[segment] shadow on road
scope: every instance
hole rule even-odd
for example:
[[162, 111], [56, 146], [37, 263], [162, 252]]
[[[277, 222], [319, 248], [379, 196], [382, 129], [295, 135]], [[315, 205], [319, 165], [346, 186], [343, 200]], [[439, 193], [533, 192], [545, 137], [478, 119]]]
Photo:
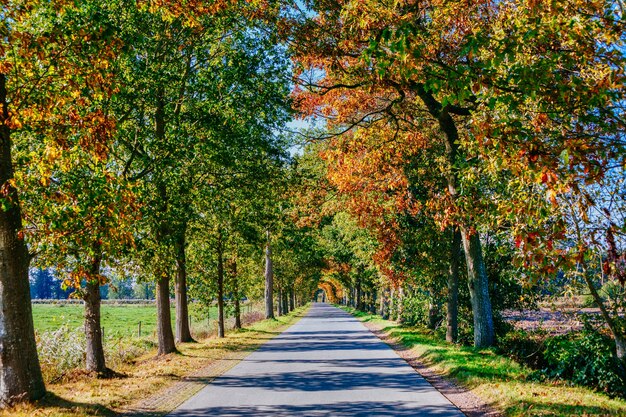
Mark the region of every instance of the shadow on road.
[[[247, 388], [261, 389], [265, 391], [276, 391], [280, 392], [299, 391], [311, 392], [316, 391], [337, 391], [367, 389], [372, 388], [379, 389], [391, 389], [397, 392], [404, 392], [418, 393], [424, 391], [432, 390], [430, 384], [413, 373], [390, 373], [364, 372], [313, 371], [309, 372], [290, 372], [243, 376], [234, 376], [224, 375], [213, 380], [212, 384], [218, 387]], [[205, 382], [201, 379], [197, 380]]]
[[[344, 417], [362, 417], [377, 416], [412, 417], [416, 416], [415, 408], [410, 409], [404, 408], [400, 402], [382, 404], [378, 402], [344, 402], [326, 406], [318, 404], [310, 405], [278, 406], [248, 406], [226, 407], [214, 407], [197, 410], [178, 410], [168, 416], [174, 417], [245, 416], [265, 417], [274, 416], [282, 417], [305, 416], [319, 417], [323, 416]], [[419, 417], [430, 417], [449, 416], [451, 411], [456, 409], [451, 404], [447, 406], [424, 406], [419, 409]]]

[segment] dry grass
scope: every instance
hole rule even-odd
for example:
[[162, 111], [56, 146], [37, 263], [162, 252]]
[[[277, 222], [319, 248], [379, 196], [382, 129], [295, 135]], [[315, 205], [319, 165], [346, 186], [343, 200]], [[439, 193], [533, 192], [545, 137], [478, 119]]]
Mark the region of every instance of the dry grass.
[[252, 351], [281, 332], [300, 318], [307, 308], [300, 308], [286, 316], [273, 320], [264, 320], [253, 324], [247, 328], [240, 331], [232, 331], [225, 339], [210, 338], [197, 343], [179, 344], [179, 353], [156, 357], [154, 350], [136, 359], [134, 363], [124, 364], [114, 370], [125, 376], [109, 379], [97, 379], [82, 371], [77, 371], [67, 376], [62, 383], [48, 385], [48, 394], [40, 401], [30, 404], [24, 404], [11, 409], [0, 411], [0, 417], [20, 417], [43, 416], [51, 417], [102, 416], [113, 416], [126, 413], [130, 414], [134, 406], [149, 398], [162, 389], [179, 381], [184, 377], [212, 364], [234, 352]]

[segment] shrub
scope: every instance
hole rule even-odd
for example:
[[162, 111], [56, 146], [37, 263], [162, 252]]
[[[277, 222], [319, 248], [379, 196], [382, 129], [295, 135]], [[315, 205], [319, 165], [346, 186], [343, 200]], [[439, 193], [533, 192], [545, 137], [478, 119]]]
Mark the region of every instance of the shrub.
[[626, 373], [623, 365], [614, 354], [615, 348], [614, 342], [611, 338], [591, 329], [586, 325], [586, 329], [577, 335], [557, 336], [546, 340], [544, 356], [547, 367], [542, 372], [549, 378], [562, 379], [571, 381], [576, 384], [593, 387], [609, 394], [626, 398]]
[[[615, 281], [609, 280], [602, 285], [602, 287], [598, 289], [598, 293], [603, 302], [608, 302], [611, 304], [619, 304], [626, 303], [626, 288], [622, 287], [620, 284]], [[585, 294], [582, 299], [582, 303], [583, 307], [598, 307], [592, 295], [590, 294]]]
[[402, 300], [402, 313], [400, 318], [401, 322], [407, 325], [412, 326], [420, 325], [424, 326], [428, 326], [428, 298], [424, 293], [417, 291], [412, 294], [405, 294]]
[[528, 332], [523, 330], [516, 330], [508, 333], [499, 339], [498, 348], [501, 353], [512, 358], [518, 362], [526, 365], [536, 370], [545, 369], [547, 365], [544, 354], [547, 334], [543, 331]]
[[146, 338], [110, 337], [105, 339], [104, 344], [105, 362], [106, 360], [107, 367], [115, 369], [123, 364], [127, 364], [132, 363], [138, 357], [157, 346], [154, 341]]

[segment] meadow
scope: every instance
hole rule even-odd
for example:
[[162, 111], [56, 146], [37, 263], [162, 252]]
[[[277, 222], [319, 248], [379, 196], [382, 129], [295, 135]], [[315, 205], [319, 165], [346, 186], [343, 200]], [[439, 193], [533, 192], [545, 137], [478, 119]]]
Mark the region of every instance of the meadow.
[[[138, 336], [139, 330], [140, 321], [142, 336], [153, 335], [156, 330], [156, 304], [103, 304], [101, 308], [101, 322], [106, 334], [121, 336]], [[64, 326], [74, 329], [83, 326], [84, 308], [82, 304], [33, 304], [33, 318], [36, 332], [54, 331]], [[212, 307], [206, 319], [200, 319], [200, 309], [190, 304], [192, 327], [212, 327], [213, 323], [217, 318], [217, 307]], [[171, 308], [173, 325], [175, 316], [174, 308]]]

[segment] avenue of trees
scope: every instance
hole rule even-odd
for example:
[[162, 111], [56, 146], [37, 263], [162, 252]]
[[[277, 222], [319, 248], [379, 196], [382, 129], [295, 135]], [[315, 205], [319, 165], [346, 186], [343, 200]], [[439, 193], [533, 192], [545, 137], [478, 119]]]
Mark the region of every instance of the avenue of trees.
[[[448, 342], [494, 347], [506, 331], [499, 313], [505, 308], [531, 308], [538, 295], [560, 294], [566, 289], [589, 295], [613, 344], [614, 358], [626, 368], [626, 107], [626, 16], [619, 0], [509, 1], [253, 0], [249, 1], [5, 0], [0, 9], [0, 404], [40, 399], [46, 392], [37, 357], [30, 300], [29, 269], [43, 268], [32, 276], [45, 297], [55, 297], [44, 268], [53, 268], [64, 292], [85, 302], [86, 368], [99, 378], [114, 375], [105, 363], [100, 322], [101, 289], [118, 277], [134, 277], [155, 291], [159, 356], [175, 352], [177, 343], [193, 341], [188, 318], [188, 302], [219, 305], [218, 336], [223, 337], [226, 303], [231, 303], [239, 328], [242, 297], [265, 298], [267, 319], [309, 301], [321, 288], [329, 300], [398, 320], [442, 330]], [[285, 127], [295, 116], [309, 121], [308, 129], [292, 133]], [[170, 294], [175, 298], [175, 327], [171, 326]]]
[[[176, 352], [176, 342], [192, 342], [187, 309], [190, 298], [210, 306], [216, 298], [219, 309], [219, 337], [224, 337], [225, 299], [235, 304], [236, 326], [241, 326], [239, 300], [260, 293], [264, 266], [263, 247], [271, 247], [279, 296], [288, 301], [281, 304], [281, 314], [309, 299], [315, 285], [304, 281], [299, 257], [286, 254], [295, 248], [280, 243], [285, 233], [286, 191], [290, 178], [288, 139], [281, 132], [292, 113], [289, 96], [291, 74], [284, 44], [274, 35], [278, 11], [262, 2], [168, 2], [157, 3], [128, 1], [47, 2], [15, 0], [2, 3], [0, 59], [0, 126], [1, 140], [0, 283], [0, 346], [0, 401], [4, 404], [39, 398], [46, 392], [37, 357], [30, 302], [29, 271], [38, 297], [55, 297], [61, 292], [83, 300], [85, 309], [86, 369], [103, 378], [114, 374], [105, 363], [100, 317], [101, 290], [115, 277], [131, 276], [153, 287], [157, 304], [158, 354]], [[170, 323], [170, 292], [175, 294], [175, 327]]]
[[[360, 307], [366, 276], [371, 276], [368, 287], [370, 303], [376, 291], [384, 300], [388, 291], [400, 298], [408, 285], [430, 295], [433, 309], [443, 293], [447, 295], [448, 340], [457, 340], [459, 276], [465, 276], [471, 307], [474, 346], [487, 348], [496, 342], [490, 275], [516, 274], [521, 285], [531, 286], [564, 273], [585, 284], [615, 340], [617, 358], [626, 359], [626, 329], [624, 319], [624, 284], [626, 279], [624, 170], [626, 166], [625, 127], [625, 30], [623, 5], [616, 1], [584, 2], [437, 2], [405, 1], [391, 3], [375, 1], [306, 2], [306, 8], [292, 10], [291, 34], [298, 85], [293, 93], [299, 113], [318, 121], [326, 129], [310, 134], [320, 142], [308, 149], [324, 162], [326, 188], [317, 196], [328, 201], [330, 214], [345, 213], [375, 241], [368, 273], [358, 252], [336, 254], [332, 276], [343, 282], [341, 287]], [[603, 297], [597, 289], [602, 275], [618, 285], [609, 297]]]

